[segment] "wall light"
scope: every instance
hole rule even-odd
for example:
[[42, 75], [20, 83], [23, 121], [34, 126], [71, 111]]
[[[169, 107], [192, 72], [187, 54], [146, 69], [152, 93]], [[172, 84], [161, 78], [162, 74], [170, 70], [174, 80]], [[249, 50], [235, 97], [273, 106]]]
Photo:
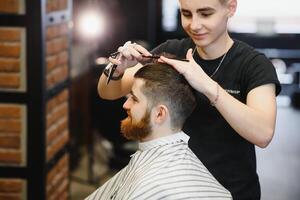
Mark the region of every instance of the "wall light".
[[81, 36], [85, 39], [93, 40], [98, 38], [101, 37], [104, 32], [105, 26], [105, 22], [104, 18], [100, 13], [99, 11], [90, 9], [83, 12], [78, 16], [78, 26], [77, 28], [80, 35]]

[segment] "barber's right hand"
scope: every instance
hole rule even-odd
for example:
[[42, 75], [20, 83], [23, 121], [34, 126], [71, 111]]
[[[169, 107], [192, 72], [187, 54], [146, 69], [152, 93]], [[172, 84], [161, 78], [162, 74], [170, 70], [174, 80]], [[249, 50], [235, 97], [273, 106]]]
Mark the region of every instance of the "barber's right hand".
[[117, 73], [122, 74], [126, 69], [134, 66], [138, 63], [143, 59], [142, 55], [149, 56], [151, 56], [151, 53], [141, 45], [135, 43], [131, 43], [131, 41], [127, 41], [124, 45], [118, 48], [118, 52], [119, 52], [118, 56], [115, 58], [109, 57], [109, 61], [114, 64], [118, 65], [118, 67], [116, 69]]

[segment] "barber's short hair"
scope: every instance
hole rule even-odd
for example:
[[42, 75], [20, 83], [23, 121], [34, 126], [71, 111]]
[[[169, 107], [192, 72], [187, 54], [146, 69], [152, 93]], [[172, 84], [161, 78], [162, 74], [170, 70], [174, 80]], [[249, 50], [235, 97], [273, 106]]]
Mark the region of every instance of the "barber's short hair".
[[148, 100], [149, 104], [151, 108], [159, 104], [163, 104], [167, 106], [169, 110], [170, 114], [172, 128], [182, 128], [185, 121], [195, 108], [196, 104], [196, 100], [195, 96], [194, 91], [191, 87], [186, 80], [183, 75], [179, 74], [171, 65], [163, 63], [151, 63], [145, 65], [137, 71], [134, 77], [142, 79], [145, 82], [142, 86], [141, 90]]

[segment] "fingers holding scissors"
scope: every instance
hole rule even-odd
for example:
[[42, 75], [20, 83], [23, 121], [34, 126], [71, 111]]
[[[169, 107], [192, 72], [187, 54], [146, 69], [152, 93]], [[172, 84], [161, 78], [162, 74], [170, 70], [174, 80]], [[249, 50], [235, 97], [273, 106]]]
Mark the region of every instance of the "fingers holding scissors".
[[142, 46], [136, 43], [132, 43], [129, 41], [122, 46], [118, 48], [118, 52], [124, 57], [129, 60], [134, 60], [139, 61], [137, 60], [141, 59], [142, 55], [150, 56], [152, 54], [149, 51]]
[[142, 60], [142, 55], [152, 55], [143, 47], [135, 43], [131, 43], [131, 41], [127, 41], [123, 46], [119, 47], [117, 52], [112, 53], [109, 58], [110, 62], [106, 68], [107, 80], [106, 84], [107, 84], [112, 80], [119, 80], [119, 79], [124, 73], [127, 68], [135, 66], [139, 62]]

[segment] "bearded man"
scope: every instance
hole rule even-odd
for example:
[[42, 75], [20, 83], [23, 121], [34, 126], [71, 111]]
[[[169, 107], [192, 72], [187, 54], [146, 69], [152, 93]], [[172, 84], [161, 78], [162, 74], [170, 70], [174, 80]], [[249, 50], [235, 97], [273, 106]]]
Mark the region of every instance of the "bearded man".
[[169, 65], [161, 63], [155, 63], [151, 64], [147, 64], [136, 72], [134, 82], [130, 93], [126, 102], [124, 103], [123, 108], [127, 111], [128, 117], [121, 122], [121, 131], [124, 137], [131, 140], [135, 140], [139, 142], [139, 148], [131, 157], [130, 163], [102, 186], [85, 199], [87, 200], [110, 199], [129, 200], [134, 199], [139, 200], [154, 199], [173, 199], [232, 199], [231, 195], [211, 174], [197, 157], [193, 153], [188, 146], [189, 137], [181, 130], [186, 119], [192, 112], [196, 105], [196, 101], [193, 90], [184, 77]]

